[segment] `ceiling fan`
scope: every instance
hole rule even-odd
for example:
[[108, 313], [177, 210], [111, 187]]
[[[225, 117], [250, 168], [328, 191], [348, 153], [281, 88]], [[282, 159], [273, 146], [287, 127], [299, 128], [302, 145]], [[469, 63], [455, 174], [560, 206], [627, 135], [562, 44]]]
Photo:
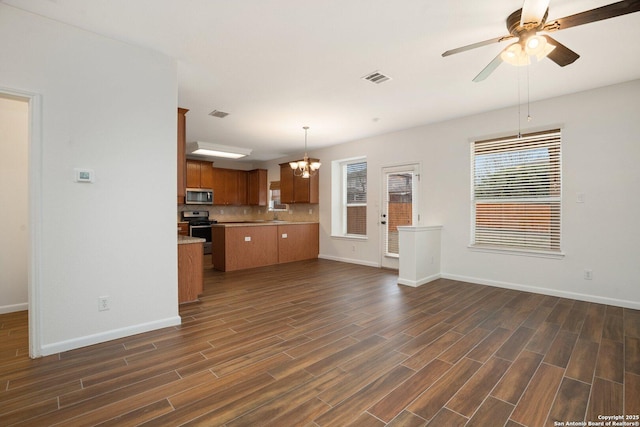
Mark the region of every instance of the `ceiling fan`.
[[549, 0], [524, 0], [523, 7], [507, 17], [506, 24], [510, 34], [446, 51], [441, 55], [444, 57], [487, 45], [517, 38], [516, 42], [506, 47], [472, 80], [477, 83], [487, 78], [503, 61], [515, 65], [529, 65], [531, 55], [540, 60], [547, 57], [557, 64], [563, 67], [572, 63], [579, 58], [578, 54], [546, 34], [539, 35], [538, 32], [552, 32], [640, 11], [640, 0], [631, 0], [621, 1], [611, 4], [547, 22]]

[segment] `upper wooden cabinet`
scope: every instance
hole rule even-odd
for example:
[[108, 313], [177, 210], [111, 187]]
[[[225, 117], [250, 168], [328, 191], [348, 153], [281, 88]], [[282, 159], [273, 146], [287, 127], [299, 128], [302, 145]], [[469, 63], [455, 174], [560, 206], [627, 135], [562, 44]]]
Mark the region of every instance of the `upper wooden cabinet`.
[[214, 184], [214, 179], [213, 166], [212, 162], [201, 161], [197, 160], [186, 160], [186, 188], [197, 188], [212, 189]]
[[280, 165], [280, 189], [281, 203], [289, 204], [294, 203], [311, 203], [315, 204], [319, 203], [319, 171], [314, 175], [309, 178], [303, 178], [300, 176], [296, 176], [288, 163], [284, 163]]
[[255, 169], [257, 170], [252, 170], [247, 173], [247, 204], [255, 206], [266, 206], [268, 202], [267, 199], [268, 190], [267, 177], [267, 170], [263, 169]]
[[246, 171], [220, 168], [213, 168], [213, 183], [212, 187], [214, 191], [214, 205], [247, 205], [247, 175]]
[[181, 108], [178, 108], [177, 117], [177, 203], [182, 205], [185, 201], [186, 171], [185, 172], [186, 149], [186, 114], [189, 110]]

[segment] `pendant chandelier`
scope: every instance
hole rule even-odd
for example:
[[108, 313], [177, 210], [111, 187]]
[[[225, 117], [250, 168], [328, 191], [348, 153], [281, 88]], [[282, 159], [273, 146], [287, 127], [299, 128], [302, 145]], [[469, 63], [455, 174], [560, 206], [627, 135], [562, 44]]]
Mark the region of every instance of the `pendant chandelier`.
[[321, 165], [318, 159], [312, 159], [308, 157], [307, 150], [307, 132], [309, 128], [308, 126], [304, 126], [303, 128], [305, 132], [305, 151], [303, 159], [304, 160], [289, 162], [290, 167], [292, 168], [295, 176], [300, 176], [303, 178], [309, 178], [316, 174]]

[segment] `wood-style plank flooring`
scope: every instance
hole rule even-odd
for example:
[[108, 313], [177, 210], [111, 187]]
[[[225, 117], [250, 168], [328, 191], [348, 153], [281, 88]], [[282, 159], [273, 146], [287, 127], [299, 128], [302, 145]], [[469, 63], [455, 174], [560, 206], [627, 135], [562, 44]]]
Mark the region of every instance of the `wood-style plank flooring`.
[[181, 307], [182, 325], [33, 360], [27, 357], [27, 320], [25, 312], [0, 315], [0, 426], [82, 426], [175, 425], [274, 426], [533, 426], [554, 425], [554, 421], [599, 421], [598, 416], [640, 415], [640, 311], [441, 279], [418, 288], [397, 286], [397, 272], [324, 260], [313, 260], [229, 273], [206, 270], [202, 302]]

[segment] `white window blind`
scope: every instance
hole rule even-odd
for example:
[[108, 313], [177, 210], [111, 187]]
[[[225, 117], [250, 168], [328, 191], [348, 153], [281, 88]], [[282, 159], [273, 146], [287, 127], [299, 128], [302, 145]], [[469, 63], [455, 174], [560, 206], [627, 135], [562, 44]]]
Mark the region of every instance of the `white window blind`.
[[561, 224], [561, 134], [559, 129], [542, 133], [525, 135], [519, 138], [510, 138], [473, 142], [472, 147], [472, 161], [474, 225], [472, 246], [555, 252], [560, 252]]
[[346, 219], [345, 223], [346, 229], [346, 234], [355, 235], [366, 235], [366, 217], [367, 195], [367, 165], [366, 161], [361, 161], [357, 162], [344, 164], [345, 190], [344, 192], [346, 197], [345, 204], [345, 213]]

